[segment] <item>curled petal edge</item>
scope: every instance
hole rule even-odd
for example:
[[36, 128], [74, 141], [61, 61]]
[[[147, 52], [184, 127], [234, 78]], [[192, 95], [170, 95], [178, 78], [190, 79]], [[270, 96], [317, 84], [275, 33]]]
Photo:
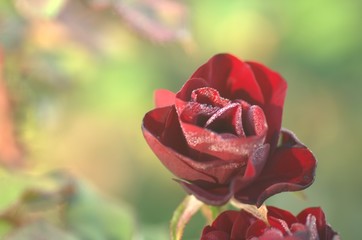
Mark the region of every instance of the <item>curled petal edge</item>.
[[269, 159], [260, 176], [256, 181], [247, 186], [238, 193], [235, 193], [235, 197], [238, 201], [249, 204], [255, 204], [259, 207], [269, 197], [278, 193], [288, 191], [300, 191], [310, 186], [314, 182], [316, 165], [317, 165], [317, 161], [311, 151], [301, 143], [291, 131], [284, 129], [281, 131], [282, 139], [282, 144], [273, 152], [273, 156]]

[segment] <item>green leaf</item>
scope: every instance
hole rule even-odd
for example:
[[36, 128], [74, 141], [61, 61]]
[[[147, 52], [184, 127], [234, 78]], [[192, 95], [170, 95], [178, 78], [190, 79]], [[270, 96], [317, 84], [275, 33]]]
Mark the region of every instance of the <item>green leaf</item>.
[[186, 225], [190, 220], [193, 215], [203, 206], [203, 203], [195, 198], [193, 195], [188, 195], [184, 200], [177, 208], [174, 212], [173, 216], [171, 220], [170, 227], [171, 240], [181, 240]]

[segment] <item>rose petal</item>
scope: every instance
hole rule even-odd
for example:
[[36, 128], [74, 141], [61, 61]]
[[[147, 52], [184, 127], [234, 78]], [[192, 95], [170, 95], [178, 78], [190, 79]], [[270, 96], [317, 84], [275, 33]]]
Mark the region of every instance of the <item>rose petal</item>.
[[168, 90], [164, 89], [157, 89], [154, 94], [155, 102], [155, 106], [158, 108], [160, 108], [173, 105], [174, 103], [175, 105], [175, 100], [176, 94]]
[[290, 229], [289, 228], [288, 224], [282, 219], [275, 218], [273, 217], [269, 217], [268, 215], [268, 222], [270, 225], [272, 227], [279, 230], [279, 231], [283, 233], [283, 235], [292, 235], [292, 233]]
[[253, 237], [257, 237], [256, 238], [262, 235], [267, 227], [268, 227], [266, 223], [264, 221], [260, 220], [257, 220], [249, 227], [245, 237], [245, 239], [252, 239]]
[[166, 121], [169, 115], [172, 110], [172, 107], [166, 107], [162, 108], [159, 108], [152, 110], [145, 114], [143, 121], [142, 126], [146, 128], [156, 136], [160, 137], [165, 129]]
[[194, 90], [201, 88], [208, 87], [209, 84], [203, 79], [198, 78], [194, 78], [189, 80], [183, 85], [183, 86], [180, 91], [176, 93], [176, 96], [175, 105], [178, 115], [180, 116], [183, 111], [188, 105], [192, 97], [192, 94]]
[[217, 107], [213, 107], [208, 105], [202, 104], [200, 104], [196, 102], [189, 102], [185, 107], [179, 116], [180, 120], [184, 122], [193, 124], [198, 126], [203, 127], [210, 117], [217, 112], [219, 108]]
[[311, 215], [315, 217], [316, 219], [316, 223], [319, 236], [320, 239], [334, 239], [333, 237], [339, 235], [334, 231], [333, 231], [331, 227], [327, 224], [324, 212], [323, 211], [320, 207], [313, 207], [305, 209], [297, 215], [298, 220], [303, 224], [306, 224], [308, 216]]
[[233, 227], [231, 231], [231, 239], [240, 239], [240, 236], [246, 236], [247, 231], [251, 223], [255, 221], [255, 217], [247, 212], [242, 210], [237, 213], [239, 213], [237, 218], [234, 221]]
[[226, 211], [222, 212], [212, 224], [212, 227], [215, 229], [223, 231], [229, 233], [232, 231], [234, 225], [237, 218], [239, 218], [239, 212], [231, 210]]
[[282, 219], [288, 224], [288, 228], [289, 227], [293, 226], [291, 225], [298, 222], [298, 220], [293, 214], [288, 211], [276, 207], [270, 206], [267, 207], [268, 211], [268, 217], [272, 217], [278, 219]]
[[243, 62], [234, 56], [229, 54], [218, 54], [213, 57], [206, 63], [197, 69], [191, 78], [201, 78], [206, 80], [210, 85], [212, 87], [218, 90], [221, 96], [232, 100], [237, 99], [242, 99], [254, 104], [260, 104], [264, 102], [264, 98], [260, 88], [249, 65]]
[[172, 148], [173, 149], [178, 152], [183, 154], [187, 154], [189, 152], [187, 144], [181, 130], [175, 108], [172, 106], [170, 111], [166, 119], [166, 120], [162, 134], [160, 136], [160, 141], [165, 145]]
[[230, 103], [230, 100], [220, 97], [219, 93], [216, 89], [208, 87], [202, 87], [204, 88], [199, 88], [192, 91], [191, 97], [192, 101], [193, 101], [197, 102], [201, 104], [205, 104], [214, 106], [219, 107], [223, 107]]
[[252, 183], [260, 174], [267, 160], [269, 152], [269, 144], [265, 144], [260, 147], [256, 150], [255, 151], [248, 161], [244, 174], [239, 176], [236, 176], [234, 180], [232, 181], [231, 188], [234, 193], [236, 193], [240, 191], [245, 187]]
[[251, 135], [259, 135], [264, 134], [268, 127], [266, 121], [265, 116], [263, 111], [260, 107], [256, 105], [252, 105], [246, 112], [246, 116], [244, 118], [243, 124], [246, 135], [250, 136]]
[[[241, 171], [244, 164], [243, 162], [234, 162], [232, 161], [226, 162], [216, 158], [199, 153], [202, 157], [204, 161], [199, 162], [194, 159], [191, 159], [189, 155], [191, 150], [188, 149], [182, 134], [174, 107], [167, 107], [163, 108], [158, 108], [147, 113], [144, 118], [142, 127], [143, 133], [147, 142], [156, 155], [166, 167], [178, 177], [190, 181], [207, 181], [211, 183], [223, 184], [229, 181], [231, 176], [233, 176], [236, 172]], [[194, 157], [196, 153], [193, 153]]]
[[204, 79], [200, 78], [190, 78], [183, 86], [180, 91], [176, 93], [176, 98], [177, 98], [185, 102], [189, 102], [191, 100], [192, 92], [197, 89], [205, 87], [209, 87], [209, 84]]
[[209, 233], [206, 233], [208, 234], [202, 236], [201, 240], [230, 240], [229, 236], [230, 235], [222, 231], [213, 231]]
[[308, 232], [308, 229], [304, 224], [300, 223], [294, 223], [293, 225], [292, 223], [290, 230], [294, 233], [300, 234], [298, 233], [302, 232]]
[[264, 134], [257, 136], [252, 136], [244, 138], [240, 138], [232, 134], [220, 134], [213, 131], [180, 121], [180, 125], [184, 135], [189, 147], [200, 152], [213, 156], [226, 161], [246, 161], [256, 148], [258, 148], [264, 142], [266, 130]]
[[209, 234], [207, 233], [217, 230], [215, 229], [211, 226], [208, 226], [204, 227], [204, 228], [202, 232], [202, 236], [203, 235]]
[[304, 189], [310, 185], [311, 185], [314, 179], [316, 164], [316, 160], [311, 152], [301, 143], [297, 139], [294, 134], [286, 130], [282, 131], [283, 138], [282, 145], [276, 149], [272, 156], [268, 160], [259, 178], [258, 178], [249, 186], [236, 193], [235, 194], [235, 198], [241, 202], [251, 204], [255, 204], [259, 206], [269, 197], [277, 193], [285, 191], [298, 191]]
[[190, 159], [184, 159], [185, 162], [194, 169], [204, 174], [208, 175], [214, 179], [214, 181], [208, 183], [214, 185], [215, 184], [222, 185], [226, 184], [230, 182], [231, 178], [238, 174], [242, 174], [244, 171], [244, 162], [226, 162], [218, 159], [205, 161], [205, 162], [190, 161]]
[[244, 132], [242, 122], [242, 109], [240, 104], [238, 103], [232, 103], [220, 109], [209, 118], [204, 127], [209, 129], [215, 132], [222, 133], [231, 133], [236, 135], [239, 137], [245, 137], [245, 133]]
[[[307, 219], [308, 215], [312, 215], [316, 218], [316, 222], [319, 233], [324, 231], [320, 231], [326, 224], [325, 214], [324, 213], [320, 207], [312, 207], [310, 208], [305, 209], [298, 214], [297, 217], [300, 223], [306, 224]], [[324, 239], [324, 235], [323, 237], [321, 236], [322, 239]]]
[[[147, 113], [144, 118], [142, 128], [143, 133], [146, 140], [150, 147], [165, 166], [178, 177], [190, 180], [201, 180], [215, 182], [214, 178], [196, 170], [191, 167], [188, 163], [194, 161], [187, 157], [177, 152], [172, 148], [167, 146], [163, 143], [160, 142], [162, 135], [167, 141], [168, 137], [165, 136], [164, 127], [171, 112], [176, 110], [172, 107], [167, 107], [163, 108], [158, 108]], [[175, 141], [173, 144], [177, 145], [180, 141]], [[172, 128], [168, 128], [169, 133], [171, 133]], [[171, 146], [173, 142], [168, 142]], [[182, 133], [178, 135], [182, 137]], [[173, 129], [176, 131], [178, 129]]]
[[287, 83], [278, 73], [271, 70], [265, 66], [261, 64], [253, 62], [246, 62], [251, 68], [254, 74], [255, 78], [259, 85], [261, 90], [264, 97], [264, 101], [262, 107], [267, 120], [269, 130], [267, 136], [267, 142], [271, 143], [272, 150], [276, 146], [278, 137], [278, 132], [280, 131], [282, 119], [282, 113], [284, 102], [285, 97], [287, 89]]
[[[304, 240], [302, 239], [297, 239], [293, 237], [284, 237], [281, 231], [280, 231], [276, 229], [267, 229], [262, 235], [255, 239], [250, 239], [253, 240]], [[307, 240], [306, 238], [305, 240]]]
[[221, 206], [227, 203], [231, 197], [232, 195], [227, 187], [216, 188], [212, 189], [213, 188], [206, 189], [202, 188], [195, 184], [193, 184], [180, 180], [176, 180], [185, 190], [187, 192], [190, 194], [194, 195], [197, 199], [207, 204], [217, 206]]

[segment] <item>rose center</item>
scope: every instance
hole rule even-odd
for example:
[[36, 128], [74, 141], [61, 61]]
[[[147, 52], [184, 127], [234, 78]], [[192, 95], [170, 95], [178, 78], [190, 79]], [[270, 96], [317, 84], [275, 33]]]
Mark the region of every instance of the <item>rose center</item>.
[[182, 121], [196, 125], [202, 128], [206, 128], [220, 134], [223, 133], [232, 134], [240, 137], [244, 137], [262, 134], [265, 130], [267, 128], [266, 121], [263, 111], [259, 106], [250, 104], [240, 99], [232, 101], [226, 98], [222, 98], [217, 90], [209, 87], [204, 87], [193, 90], [190, 101], [183, 110], [180, 116]]

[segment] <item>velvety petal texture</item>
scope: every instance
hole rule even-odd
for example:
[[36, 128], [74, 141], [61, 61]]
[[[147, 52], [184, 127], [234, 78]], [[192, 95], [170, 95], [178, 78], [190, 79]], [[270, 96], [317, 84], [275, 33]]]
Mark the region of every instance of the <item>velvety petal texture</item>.
[[249, 213], [243, 210], [239, 211], [234, 211], [230, 210], [222, 213], [218, 216], [210, 226], [206, 226], [203, 230], [200, 240], [211, 240], [215, 239], [230, 240], [338, 240], [340, 239], [337, 233], [326, 223], [324, 214], [321, 208], [317, 207], [313, 208], [308, 208], [304, 210], [296, 216], [285, 210], [270, 206], [266, 207], [268, 211], [267, 216], [268, 222], [265, 222], [255, 217]]
[[279, 74], [258, 63], [252, 62], [244, 62], [229, 54], [220, 54], [213, 57], [196, 71], [177, 93], [173, 93], [167, 90], [157, 90], [155, 94], [156, 108], [147, 113], [144, 118], [142, 128], [145, 139], [155, 154], [168, 169], [177, 177], [176, 181], [180, 183], [188, 193], [195, 195], [199, 200], [212, 205], [223, 205], [232, 198], [244, 203], [261, 205], [266, 198], [283, 191], [297, 191], [306, 188], [313, 182], [316, 164], [316, 160], [311, 152], [289, 130], [281, 130], [282, 113], [287, 84]]

